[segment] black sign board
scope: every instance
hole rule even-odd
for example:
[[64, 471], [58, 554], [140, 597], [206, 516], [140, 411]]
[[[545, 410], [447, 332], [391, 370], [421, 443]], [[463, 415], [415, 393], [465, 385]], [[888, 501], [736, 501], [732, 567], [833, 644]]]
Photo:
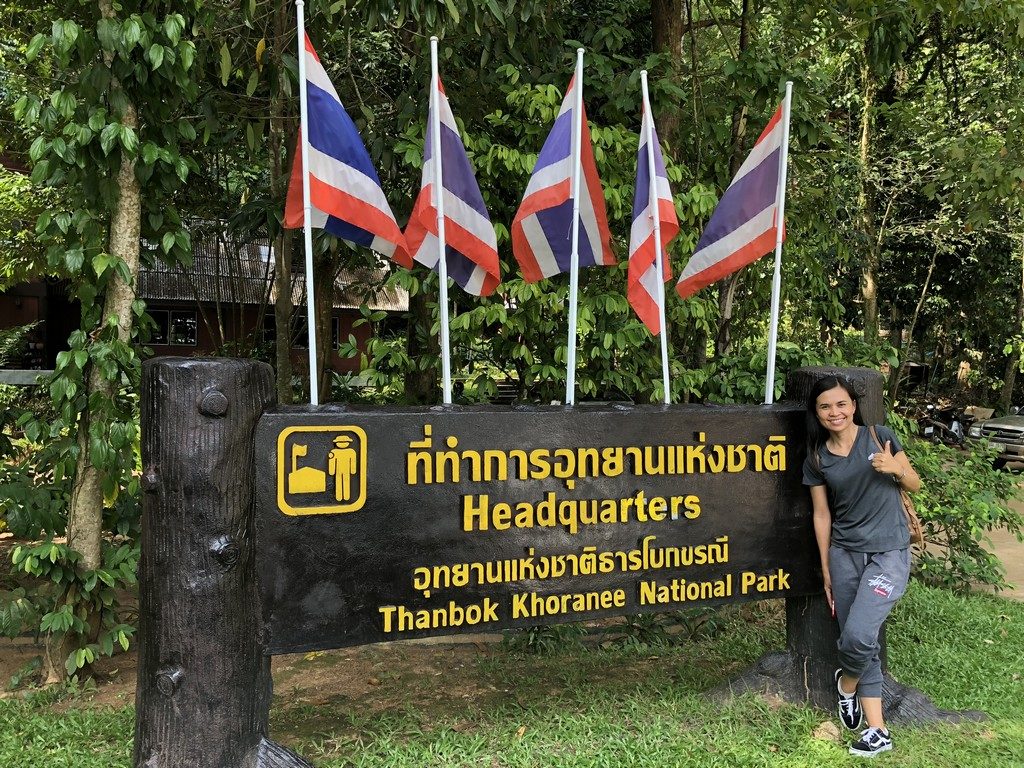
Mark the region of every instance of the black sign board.
[[539, 408], [455, 407], [427, 409], [288, 408], [265, 413], [255, 435], [258, 573], [270, 654], [686, 608], [699, 605], [813, 593], [821, 590], [808, 494], [801, 484], [805, 413], [799, 405], [753, 407], [678, 406]]

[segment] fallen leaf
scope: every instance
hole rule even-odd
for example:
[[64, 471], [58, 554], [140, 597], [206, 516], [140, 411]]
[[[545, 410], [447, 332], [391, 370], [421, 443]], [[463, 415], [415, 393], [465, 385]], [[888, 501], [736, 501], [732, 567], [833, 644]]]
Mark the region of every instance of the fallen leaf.
[[369, 685], [376, 686], [381, 685], [381, 680], [375, 677], [370, 677], [367, 681]]
[[524, 725], [519, 728], [516, 732], [516, 737], [518, 738], [522, 738], [526, 731], [526, 726]]

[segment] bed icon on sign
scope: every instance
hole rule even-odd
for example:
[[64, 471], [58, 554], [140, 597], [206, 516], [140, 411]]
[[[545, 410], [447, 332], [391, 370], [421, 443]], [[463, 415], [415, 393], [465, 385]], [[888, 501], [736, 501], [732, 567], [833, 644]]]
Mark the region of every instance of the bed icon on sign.
[[277, 442], [277, 478], [278, 504], [281, 512], [288, 515], [335, 514], [356, 511], [364, 506], [366, 495], [366, 434], [361, 428], [353, 426], [304, 426], [284, 428], [280, 433]]

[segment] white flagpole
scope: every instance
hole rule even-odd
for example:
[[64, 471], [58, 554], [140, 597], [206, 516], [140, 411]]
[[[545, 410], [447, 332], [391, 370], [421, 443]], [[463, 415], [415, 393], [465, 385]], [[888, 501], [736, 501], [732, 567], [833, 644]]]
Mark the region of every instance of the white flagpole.
[[307, 329], [310, 405], [319, 405], [318, 381], [316, 359], [316, 338], [311, 215], [312, 208], [310, 193], [309, 170], [309, 139], [305, 52], [304, 0], [296, 0], [298, 40], [298, 61], [300, 104], [300, 133], [302, 172], [304, 246], [305, 258], [305, 277], [307, 308]]
[[664, 404], [670, 404], [669, 371], [666, 322], [665, 315], [665, 295], [663, 275], [663, 254], [661, 240], [659, 199], [657, 185], [657, 171], [655, 163], [654, 142], [655, 130], [647, 83], [647, 70], [642, 70], [641, 80], [644, 115], [644, 129], [647, 141], [647, 158], [649, 173], [649, 204], [653, 218], [653, 230], [655, 253], [655, 263], [657, 274], [657, 299], [659, 312]]
[[576, 96], [573, 110], [572, 133], [572, 165], [571, 192], [573, 203], [573, 214], [571, 234], [572, 240], [570, 271], [567, 371], [565, 405], [574, 405], [575, 399], [576, 350], [577, 338], [577, 313], [579, 262], [579, 191], [580, 187], [582, 131], [587, 128], [582, 123], [583, 63], [584, 48], [578, 48], [575, 75]]
[[793, 81], [787, 81], [782, 115], [783, 135], [780, 156], [779, 186], [777, 191], [776, 206], [777, 214], [776, 223], [777, 227], [774, 270], [772, 290], [766, 385], [765, 390], [765, 404], [772, 404], [774, 399], [775, 367], [781, 285], [781, 258], [785, 220], [785, 201], [787, 181], [787, 165], [792, 89]]
[[430, 107], [431, 121], [428, 127], [432, 137], [432, 158], [434, 165], [434, 178], [432, 184], [436, 208], [438, 235], [438, 258], [440, 321], [441, 325], [440, 332], [442, 367], [442, 385], [443, 403], [447, 405], [452, 403], [448, 291], [448, 282], [446, 258], [446, 241], [443, 194], [443, 178], [440, 121], [440, 102], [438, 60], [438, 38], [434, 36], [430, 38], [431, 62], [431, 72]]

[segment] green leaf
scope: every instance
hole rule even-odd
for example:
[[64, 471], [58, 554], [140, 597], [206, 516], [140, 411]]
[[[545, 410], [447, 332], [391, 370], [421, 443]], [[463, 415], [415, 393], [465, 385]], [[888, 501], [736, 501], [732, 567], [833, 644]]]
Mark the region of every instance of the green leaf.
[[100, 134], [100, 144], [103, 151], [104, 155], [108, 155], [113, 148], [118, 139], [120, 131], [120, 123], [108, 123], [102, 130]]
[[131, 156], [136, 155], [139, 147], [139, 140], [136, 131], [129, 126], [119, 124], [119, 135], [121, 143], [125, 151]]
[[222, 85], [226, 87], [228, 83], [231, 69], [231, 56], [230, 51], [226, 43], [221, 45], [220, 54], [220, 67], [221, 81]]
[[454, 23], [458, 25], [460, 21], [460, 15], [458, 10], [453, 0], [445, 0], [445, 4], [451, 16]]
[[32, 39], [26, 50], [25, 56], [28, 61], [31, 61], [35, 59], [45, 43], [47, 42], [48, 38], [42, 34], [36, 34]]
[[146, 57], [150, 62], [152, 70], [156, 70], [160, 68], [164, 58], [164, 48], [159, 44], [152, 44], [147, 52]]

